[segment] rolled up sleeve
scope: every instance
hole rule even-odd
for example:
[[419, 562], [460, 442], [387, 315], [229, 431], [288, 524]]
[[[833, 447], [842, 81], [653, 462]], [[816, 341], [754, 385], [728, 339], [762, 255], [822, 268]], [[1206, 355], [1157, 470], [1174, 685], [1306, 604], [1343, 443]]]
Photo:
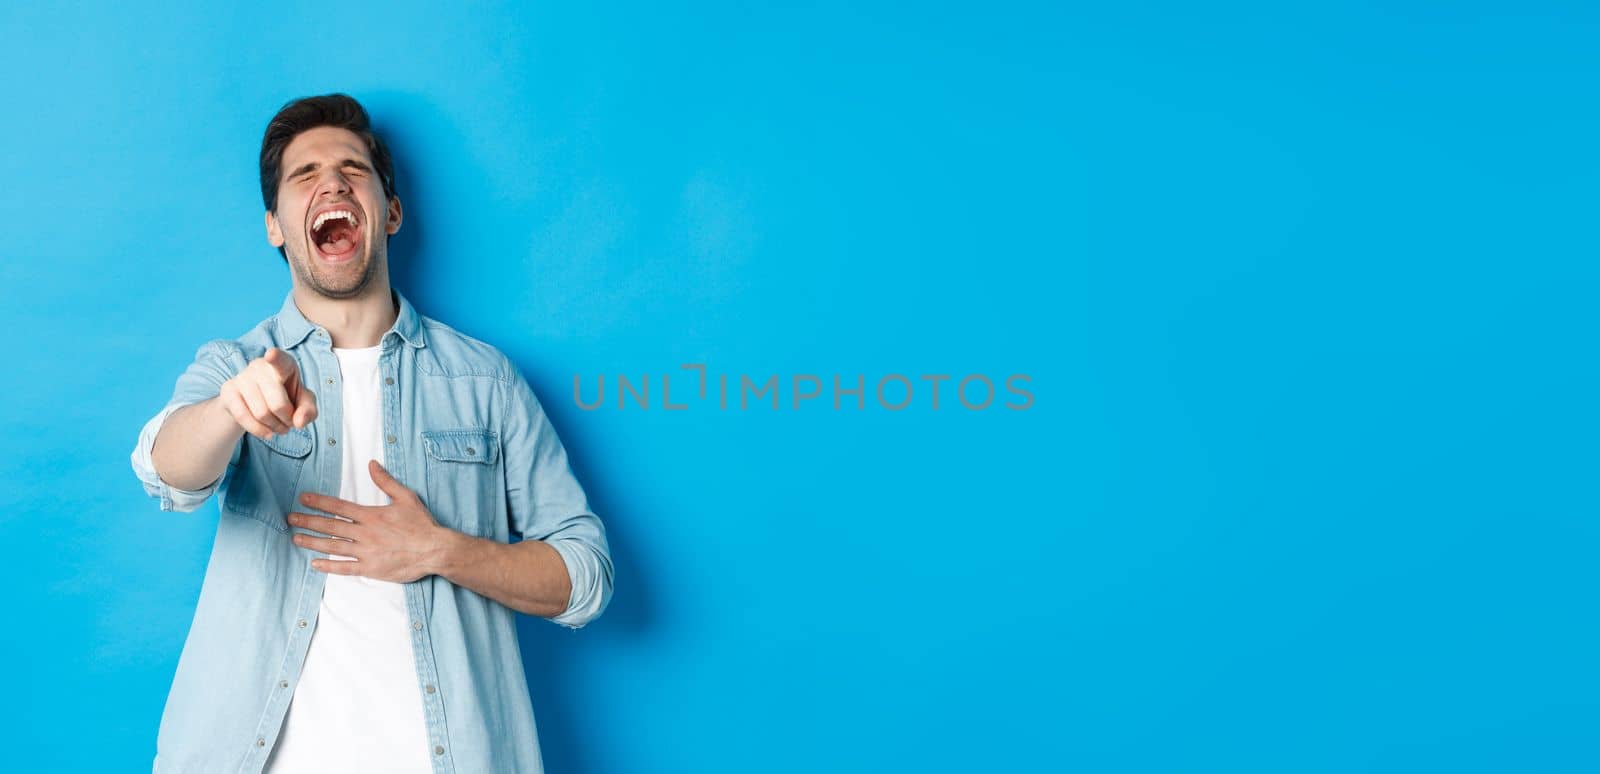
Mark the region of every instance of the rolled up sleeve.
[[613, 567], [604, 525], [589, 507], [585, 493], [572, 472], [563, 445], [529, 384], [513, 366], [514, 377], [508, 391], [503, 438], [510, 530], [524, 540], [541, 540], [552, 546], [565, 562], [571, 584], [571, 595], [565, 611], [549, 620], [575, 630], [597, 618], [608, 604], [613, 588]]
[[[196, 509], [218, 490], [227, 472], [199, 490], [187, 490], [172, 486], [161, 479], [153, 464], [152, 451], [157, 436], [168, 417], [178, 410], [217, 396], [222, 384], [238, 372], [240, 366], [235, 363], [243, 358], [236, 345], [228, 340], [215, 340], [202, 345], [197, 352], [194, 361], [178, 379], [171, 399], [163, 409], [144, 424], [131, 455], [132, 466], [146, 493], [159, 501], [161, 511], [189, 512]], [[236, 445], [228, 466], [236, 465], [240, 452], [240, 445]]]

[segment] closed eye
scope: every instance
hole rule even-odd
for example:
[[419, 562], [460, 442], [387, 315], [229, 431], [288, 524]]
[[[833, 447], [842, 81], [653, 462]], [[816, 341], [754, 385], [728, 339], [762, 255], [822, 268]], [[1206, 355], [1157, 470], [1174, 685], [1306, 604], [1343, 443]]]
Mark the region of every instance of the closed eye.
[[[289, 174], [287, 179], [291, 182], [298, 183], [313, 179], [320, 164], [311, 162], [298, 168]], [[347, 174], [366, 175], [371, 172], [370, 167], [360, 161], [353, 159], [347, 159], [340, 163], [340, 169]]]

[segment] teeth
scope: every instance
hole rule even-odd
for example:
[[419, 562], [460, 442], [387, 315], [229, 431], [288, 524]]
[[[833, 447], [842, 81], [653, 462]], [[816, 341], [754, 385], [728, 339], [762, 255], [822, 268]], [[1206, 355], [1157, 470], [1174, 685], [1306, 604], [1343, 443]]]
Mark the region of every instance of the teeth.
[[316, 231], [327, 221], [334, 218], [344, 218], [353, 226], [357, 223], [354, 214], [348, 210], [342, 209], [336, 209], [321, 213], [316, 218], [312, 226], [312, 231]]

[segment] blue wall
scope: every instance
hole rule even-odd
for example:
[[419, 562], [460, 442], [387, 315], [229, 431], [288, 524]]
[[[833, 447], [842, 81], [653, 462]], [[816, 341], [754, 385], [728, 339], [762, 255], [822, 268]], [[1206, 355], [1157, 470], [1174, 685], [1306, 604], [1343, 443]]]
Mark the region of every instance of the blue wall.
[[[267, 117], [292, 97], [343, 89], [364, 100], [395, 147], [407, 220], [393, 247], [397, 284], [426, 313], [501, 347], [522, 367], [549, 408], [612, 539], [618, 591], [604, 618], [576, 634], [531, 617], [521, 625], [531, 691], [551, 772], [1069, 771], [1593, 771], [1600, 767], [1596, 620], [1596, 210], [1600, 15], [1577, 4], [1353, 4], [1287, 11], [1284, 4], [1116, 4], [1123, 9], [826, 4], [790, 8], [503, 5], [445, 12], [392, 1], [331, 12], [312, 2], [254, 9], [7, 6], [0, 14], [0, 222], [6, 393], [0, 401], [0, 534], [14, 591], [4, 609], [8, 770], [144, 771], [210, 549], [217, 509], [161, 514], [133, 478], [127, 452], [202, 340], [240, 334], [278, 307], [289, 278], [263, 233], [254, 158]], [[675, 373], [674, 401], [691, 393], [679, 364], [699, 362], [716, 375], [907, 375], [1030, 374], [1031, 407], [972, 411], [920, 391], [906, 410], [833, 410], [828, 399], [779, 408], [578, 409], [572, 378]]]

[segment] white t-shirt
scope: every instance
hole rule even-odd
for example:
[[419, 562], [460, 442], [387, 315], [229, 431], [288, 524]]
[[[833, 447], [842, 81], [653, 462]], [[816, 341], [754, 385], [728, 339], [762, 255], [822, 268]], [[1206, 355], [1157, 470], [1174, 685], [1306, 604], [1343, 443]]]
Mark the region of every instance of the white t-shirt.
[[[276, 744], [266, 766], [266, 774], [306, 774], [359, 771], [432, 774], [432, 763], [423, 705], [417, 678], [403, 585], [391, 582], [329, 573], [326, 580], [320, 611], [301, 675]], [[338, 497], [364, 505], [386, 505], [392, 500], [370, 479], [368, 460], [384, 461], [379, 358], [381, 347], [335, 349], [343, 380], [342, 473]], [[351, 558], [331, 553], [328, 558], [338, 560]]]

